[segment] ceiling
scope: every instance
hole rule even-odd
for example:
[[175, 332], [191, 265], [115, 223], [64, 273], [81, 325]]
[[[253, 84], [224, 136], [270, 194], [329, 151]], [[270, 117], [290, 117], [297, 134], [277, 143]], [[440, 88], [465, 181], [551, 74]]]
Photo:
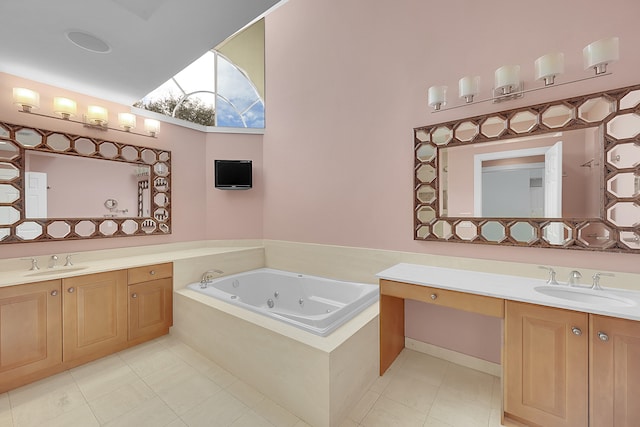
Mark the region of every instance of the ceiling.
[[[193, 61], [259, 17], [276, 4], [277, 0], [4, 0], [0, 4], [0, 41], [0, 71], [44, 83], [123, 104], [132, 104], [163, 83]], [[83, 40], [91, 42], [90, 36], [97, 37], [109, 46], [96, 44], [109, 52], [101, 53], [88, 50], [71, 42], [67, 36], [71, 32], [87, 33], [89, 37], [80, 35]]]

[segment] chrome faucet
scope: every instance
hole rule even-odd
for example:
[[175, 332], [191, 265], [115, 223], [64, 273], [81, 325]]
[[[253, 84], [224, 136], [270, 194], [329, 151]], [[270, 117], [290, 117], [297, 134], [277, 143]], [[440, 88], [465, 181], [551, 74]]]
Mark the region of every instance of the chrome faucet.
[[211, 281], [214, 275], [220, 275], [224, 273], [223, 271], [216, 269], [211, 269], [213, 270], [208, 270], [203, 273], [200, 283], [200, 288], [205, 289]]
[[570, 272], [568, 282], [567, 282], [569, 286], [575, 286], [579, 285], [582, 275], [579, 271], [575, 270], [574, 270]]
[[549, 277], [547, 281], [547, 285], [559, 285], [559, 284], [556, 279], [556, 273], [554, 269], [550, 267], [543, 266], [539, 266], [540, 269], [544, 269], [549, 271]]
[[34, 257], [30, 257], [32, 258], [22, 258], [22, 260], [27, 260], [31, 261], [31, 268], [28, 270], [32, 271], [36, 271], [39, 270], [39, 265], [38, 267], [37, 259]]
[[602, 288], [600, 285], [600, 278], [601, 276], [605, 276], [614, 277], [614, 274], [610, 273], [603, 273], [600, 272], [596, 273], [592, 276], [593, 282], [591, 289], [596, 290], [602, 290]]
[[57, 267], [57, 263], [58, 257], [57, 255], [52, 255], [49, 260], [49, 263], [48, 268], [53, 268]]

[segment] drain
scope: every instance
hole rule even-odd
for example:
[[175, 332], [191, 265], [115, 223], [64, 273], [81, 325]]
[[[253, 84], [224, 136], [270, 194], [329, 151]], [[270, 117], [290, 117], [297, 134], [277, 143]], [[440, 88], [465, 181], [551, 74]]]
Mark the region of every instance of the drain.
[[229, 298], [233, 299], [237, 299], [237, 296], [235, 295], [231, 295], [231, 297]]

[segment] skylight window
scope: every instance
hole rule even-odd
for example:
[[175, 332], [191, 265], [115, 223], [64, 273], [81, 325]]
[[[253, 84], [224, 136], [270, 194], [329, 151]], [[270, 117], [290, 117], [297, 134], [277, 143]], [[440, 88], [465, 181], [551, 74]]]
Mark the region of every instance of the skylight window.
[[[262, 95], [264, 84], [264, 21], [260, 20], [217, 48], [206, 53], [141, 100], [134, 106], [206, 126], [246, 128], [265, 128], [264, 101]], [[248, 73], [229, 58], [233, 56], [250, 69]], [[251, 77], [259, 81], [254, 82]]]

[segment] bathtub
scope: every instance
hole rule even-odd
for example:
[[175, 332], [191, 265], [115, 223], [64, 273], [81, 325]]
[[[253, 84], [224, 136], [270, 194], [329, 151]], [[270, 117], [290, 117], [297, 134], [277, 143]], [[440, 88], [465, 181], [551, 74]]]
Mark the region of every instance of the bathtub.
[[377, 285], [340, 281], [319, 277], [299, 274], [267, 268], [262, 268], [220, 278], [208, 282], [205, 289], [200, 282], [190, 284], [186, 287], [192, 290], [275, 319], [320, 336], [326, 336], [379, 299], [379, 289]]

